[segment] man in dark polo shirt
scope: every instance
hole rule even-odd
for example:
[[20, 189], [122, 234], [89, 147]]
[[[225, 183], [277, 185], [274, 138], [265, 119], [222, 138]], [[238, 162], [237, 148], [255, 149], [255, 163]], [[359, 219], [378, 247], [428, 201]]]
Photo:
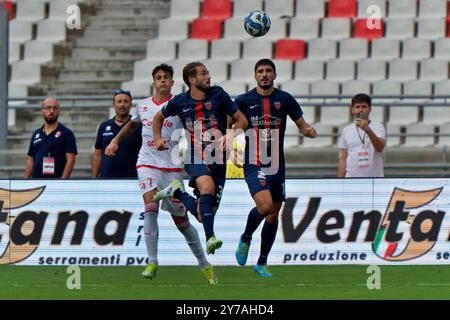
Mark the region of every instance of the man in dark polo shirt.
[[32, 135], [28, 152], [28, 157], [25, 169], [24, 176], [26, 178], [70, 178], [75, 162], [77, 152], [76, 141], [73, 132], [62, 124], [58, 122], [58, 117], [60, 113], [60, 104], [56, 99], [48, 98], [42, 102], [41, 109], [41, 114], [44, 120], [44, 125], [35, 131]]
[[95, 146], [95, 150], [93, 156], [92, 169], [91, 173], [93, 178], [101, 177], [102, 178], [137, 178], [136, 164], [138, 155], [142, 142], [141, 131], [140, 127], [120, 142], [118, 151], [114, 157], [110, 157], [106, 156], [104, 151], [111, 141], [119, 132], [122, 128], [131, 118], [130, 112], [132, 99], [130, 91], [125, 90], [115, 90], [113, 98], [113, 106], [115, 110], [115, 116], [101, 124], [98, 130]]

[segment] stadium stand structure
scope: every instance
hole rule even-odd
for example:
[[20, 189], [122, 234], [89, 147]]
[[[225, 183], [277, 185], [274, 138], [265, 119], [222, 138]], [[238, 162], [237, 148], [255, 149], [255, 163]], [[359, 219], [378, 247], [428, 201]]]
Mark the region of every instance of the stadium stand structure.
[[[80, 94], [108, 94], [115, 85], [132, 90], [134, 97], [151, 95], [150, 71], [157, 63], [166, 62], [175, 66], [175, 94], [187, 90], [180, 77], [183, 64], [191, 60], [201, 60], [210, 68], [214, 82], [222, 86], [234, 96], [254, 86], [252, 65], [262, 56], [274, 59], [279, 69], [276, 85], [299, 97], [309, 121], [316, 124], [323, 136], [317, 143], [296, 136], [295, 126], [287, 129], [291, 135], [286, 153], [291, 175], [325, 174], [334, 175], [338, 160], [337, 141], [342, 127], [351, 120], [348, 108], [349, 98], [341, 98], [360, 92], [391, 97], [374, 99], [372, 119], [385, 122], [388, 131], [387, 174], [435, 174], [438, 167], [440, 175], [447, 171], [449, 106], [447, 100], [436, 96], [449, 95], [450, 28], [447, 0], [252, 0], [184, 0], [158, 1], [104, 0], [97, 3], [97, 11], [74, 46], [71, 57], [66, 59], [59, 77], [49, 81], [48, 93], [55, 95]], [[254, 40], [244, 32], [242, 18], [251, 10], [264, 9], [272, 19], [272, 28], [266, 36]], [[16, 37], [22, 43], [35, 40], [29, 26], [30, 22], [16, 19], [11, 21], [11, 29], [21, 28]], [[16, 45], [10, 58], [25, 64]], [[26, 80], [37, 79], [39, 71], [30, 69]], [[406, 99], [407, 95], [419, 95], [429, 96], [418, 99]], [[371, 19], [374, 9], [381, 14], [380, 19]], [[47, 52], [45, 46], [29, 49]], [[17, 66], [12, 75], [22, 72]], [[333, 97], [300, 97], [332, 95]], [[42, 11], [33, 10], [33, 17]], [[42, 60], [48, 61], [48, 55], [43, 55]], [[413, 139], [424, 134], [424, 139]]]

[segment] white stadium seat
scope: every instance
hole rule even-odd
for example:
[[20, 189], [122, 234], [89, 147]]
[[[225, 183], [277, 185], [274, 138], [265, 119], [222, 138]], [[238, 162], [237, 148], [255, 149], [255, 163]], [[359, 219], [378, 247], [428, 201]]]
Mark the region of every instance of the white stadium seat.
[[147, 41], [147, 47], [146, 60], [153, 61], [162, 61], [171, 60], [176, 58], [176, 42], [172, 40], [156, 39], [152, 39]]
[[237, 40], [225, 39], [219, 39], [211, 41], [211, 59], [218, 61], [225, 61], [230, 62], [228, 61], [236, 60], [240, 58], [240, 54], [241, 42]]
[[185, 39], [188, 37], [188, 22], [184, 20], [180, 20], [168, 18], [167, 19], [163, 19], [159, 21], [159, 38], [167, 40], [175, 40], [177, 41]]
[[417, 1], [415, 0], [396, 0], [392, 1], [389, 1], [389, 18], [412, 18], [416, 17], [417, 5]]
[[400, 57], [400, 40], [392, 39], [380, 38], [382, 39], [376, 39], [372, 41], [372, 45], [371, 58], [375, 60], [386, 60], [384, 61], [395, 59]]
[[296, 61], [295, 70], [295, 80], [303, 82], [311, 82], [324, 79], [324, 62], [320, 61], [302, 60]]
[[208, 40], [192, 39], [188, 39], [178, 42], [178, 58], [184, 60], [204, 60], [208, 58]]
[[347, 18], [324, 18], [322, 21], [322, 39], [332, 39], [339, 40], [346, 39], [350, 37], [351, 27], [351, 20]]
[[337, 43], [335, 40], [321, 39], [315, 39], [308, 41], [308, 60], [326, 60], [333, 59], [337, 57]]
[[355, 61], [368, 58], [368, 40], [360, 38], [350, 38], [348, 39], [344, 39], [340, 41], [339, 46], [340, 50], [339, 51], [339, 59], [344, 60], [350, 60]]
[[403, 51], [402, 58], [409, 60], [419, 60], [431, 57], [431, 41], [426, 39], [410, 38], [412, 39], [407, 39], [403, 41]]
[[390, 18], [386, 20], [386, 33], [385, 37], [389, 39], [400, 39], [400, 40], [408, 38], [414, 37], [415, 31], [415, 22], [414, 18]]
[[296, 18], [301, 19], [310, 19], [314, 18], [319, 19], [324, 17], [325, 13], [325, 0], [306, 1], [304, 0], [297, 0], [296, 11]]

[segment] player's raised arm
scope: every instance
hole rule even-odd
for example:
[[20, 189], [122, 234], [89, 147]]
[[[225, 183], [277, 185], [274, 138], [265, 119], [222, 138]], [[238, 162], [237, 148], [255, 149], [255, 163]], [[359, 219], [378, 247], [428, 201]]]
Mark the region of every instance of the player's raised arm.
[[155, 141], [155, 148], [158, 150], [163, 151], [161, 150], [166, 150], [167, 148], [165, 144], [165, 140], [161, 138], [161, 132], [165, 117], [162, 111], [160, 109], [155, 115], [153, 119], [153, 126], [152, 124], [153, 133]]
[[133, 120], [129, 120], [123, 127], [119, 132], [116, 137], [112, 139], [110, 143], [105, 150], [105, 154], [108, 156], [114, 156], [116, 151], [118, 150], [118, 147], [119, 143], [127, 137], [137, 129], [140, 124], [141, 123]]

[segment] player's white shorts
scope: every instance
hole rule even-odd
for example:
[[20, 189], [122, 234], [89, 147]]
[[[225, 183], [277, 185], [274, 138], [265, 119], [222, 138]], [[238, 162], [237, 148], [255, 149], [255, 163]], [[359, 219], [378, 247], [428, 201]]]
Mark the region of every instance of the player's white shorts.
[[[162, 189], [172, 182], [172, 180], [177, 179], [183, 183], [183, 172], [176, 172], [166, 171], [154, 168], [141, 167], [137, 169], [140, 188], [142, 195], [146, 194], [145, 193], [155, 189], [161, 190]], [[178, 200], [172, 201], [169, 199], [163, 199], [161, 202], [161, 209], [167, 211], [176, 216], [184, 216], [185, 212], [185, 209], [182, 203]]]

